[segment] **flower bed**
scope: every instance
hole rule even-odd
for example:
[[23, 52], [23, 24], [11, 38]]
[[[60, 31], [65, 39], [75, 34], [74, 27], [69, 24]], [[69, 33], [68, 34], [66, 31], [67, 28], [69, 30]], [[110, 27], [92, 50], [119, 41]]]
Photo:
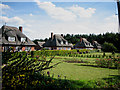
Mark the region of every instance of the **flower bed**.
[[115, 57], [117, 58], [104, 58], [98, 59], [97, 58], [96, 63], [99, 67], [112, 68], [119, 68], [120, 66], [120, 57]]

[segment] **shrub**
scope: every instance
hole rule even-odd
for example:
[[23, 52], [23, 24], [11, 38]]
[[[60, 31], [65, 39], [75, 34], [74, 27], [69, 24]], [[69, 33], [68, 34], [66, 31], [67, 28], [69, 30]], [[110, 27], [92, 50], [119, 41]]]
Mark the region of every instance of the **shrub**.
[[98, 59], [95, 61], [98, 66], [103, 67], [110, 68], [114, 68], [112, 67], [116, 68], [120, 67], [120, 58], [106, 58], [108, 59], [104, 58], [100, 58], [102, 59]]
[[102, 47], [102, 50], [105, 52], [110, 52], [117, 51], [117, 48], [111, 43], [109, 43], [105, 42]]
[[[39, 84], [37, 80], [37, 82], [32, 79], [32, 77], [33, 77], [35, 73], [39, 72], [39, 73], [44, 70], [52, 68], [56, 65], [60, 63], [56, 63], [55, 65], [51, 66], [49, 66], [49, 65], [53, 59], [54, 57], [54, 56], [50, 58], [52, 59], [45, 61], [45, 60], [43, 61], [39, 60], [38, 56], [37, 58], [28, 58], [27, 54], [24, 52], [23, 54], [23, 52], [18, 54], [14, 53], [15, 56], [11, 57], [7, 63], [8, 64], [3, 64], [2, 69], [2, 82], [3, 88], [14, 88], [12, 87], [16, 88], [14, 87], [19, 88], [19, 87], [21, 88], [25, 88], [32, 85], [34, 86], [35, 85], [38, 83]], [[31, 83], [31, 79], [34, 82], [32, 83]]]

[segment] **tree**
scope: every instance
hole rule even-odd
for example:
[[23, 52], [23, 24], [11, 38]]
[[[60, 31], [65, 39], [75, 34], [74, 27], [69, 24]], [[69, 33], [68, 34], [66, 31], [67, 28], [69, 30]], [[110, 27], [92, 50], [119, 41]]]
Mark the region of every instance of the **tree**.
[[110, 52], [117, 51], [117, 48], [111, 43], [105, 42], [103, 45], [102, 50], [105, 52]]

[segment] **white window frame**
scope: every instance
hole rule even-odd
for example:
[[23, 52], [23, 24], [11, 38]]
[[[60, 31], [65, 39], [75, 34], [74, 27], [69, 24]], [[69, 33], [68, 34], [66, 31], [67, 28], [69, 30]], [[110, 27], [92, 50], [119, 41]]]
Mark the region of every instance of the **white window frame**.
[[61, 41], [62, 46], [63, 45], [63, 41]]
[[8, 41], [13, 42], [15, 42], [15, 37], [8, 37]]
[[26, 40], [26, 38], [21, 38], [21, 42], [25, 42]]
[[68, 42], [66, 40], [66, 45], [68, 45]]

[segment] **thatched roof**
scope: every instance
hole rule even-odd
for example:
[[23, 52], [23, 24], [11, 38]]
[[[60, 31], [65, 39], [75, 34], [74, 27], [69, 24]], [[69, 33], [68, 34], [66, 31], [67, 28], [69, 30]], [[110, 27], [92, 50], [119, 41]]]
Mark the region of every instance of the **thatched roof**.
[[88, 41], [84, 38], [82, 38], [81, 41], [77, 42], [74, 47], [77, 48], [93, 48], [93, 47], [89, 41]]
[[64, 37], [58, 34], [55, 34], [52, 39], [51, 37], [47, 42], [43, 44], [43, 47], [72, 47], [72, 45], [68, 43], [68, 41], [63, 38]]
[[[16, 27], [6, 26], [5, 25], [1, 27], [0, 31], [2, 34], [2, 44], [5, 45], [19, 45], [17, 46], [21, 45], [30, 46], [34, 46], [35, 44], [25, 35], [17, 28]], [[10, 42], [8, 39], [8, 37], [15, 37], [15, 42]], [[26, 40], [23, 44], [23, 42], [21, 42], [21, 38], [26, 38]]]
[[93, 41], [93, 44], [94, 48], [101, 49], [101, 45], [96, 41]]
[[37, 42], [40, 48], [41, 47], [42, 48], [44, 43], [46, 42], [37, 41]]

